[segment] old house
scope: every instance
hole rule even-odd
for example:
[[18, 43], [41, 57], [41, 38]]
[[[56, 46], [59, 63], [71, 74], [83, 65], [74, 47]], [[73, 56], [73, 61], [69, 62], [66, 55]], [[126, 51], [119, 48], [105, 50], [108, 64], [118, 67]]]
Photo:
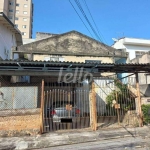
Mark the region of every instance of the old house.
[[24, 54], [28, 54], [31, 56], [27, 58], [30, 60], [47, 61], [71, 61], [76, 62], [95, 61], [99, 61], [102, 63], [114, 63], [123, 58], [127, 58], [127, 54], [125, 52], [118, 50], [115, 49], [102, 43], [83, 34], [76, 31], [71, 31], [66, 33], [57, 35], [49, 36], [46, 38], [31, 43], [16, 47], [14, 47], [12, 53], [16, 55], [16, 53], [20, 55], [20, 57], [24, 57]]
[[[43, 33], [38, 33], [38, 41], [33, 42], [31, 43], [16, 47], [14, 47], [12, 52], [12, 56], [17, 53], [20, 57], [21, 58], [25, 57], [33, 61], [44, 61], [69, 62], [88, 63], [93, 63], [91, 62], [98, 63], [116, 63], [122, 60], [126, 60], [128, 54], [123, 51], [115, 49], [102, 43], [83, 34], [76, 31], [71, 31], [66, 33], [57, 35], [53, 34], [45, 34], [45, 38]], [[100, 74], [98, 75], [102, 77], [105, 76], [105, 79], [95, 79], [95, 81], [97, 85], [97, 92], [101, 94], [101, 96], [99, 96], [99, 101], [103, 101], [106, 99], [106, 95], [102, 92], [100, 88], [98, 88], [101, 84], [105, 82], [107, 77], [108, 82], [113, 79], [114, 79], [114, 76], [111, 76], [115, 73], [111, 73], [105, 72], [106, 73], [101, 72], [101, 76]], [[34, 82], [36, 77], [36, 81], [41, 81], [41, 77], [37, 78], [39, 77], [30, 76], [28, 80], [28, 81], [33, 82]], [[58, 82], [58, 77], [53, 77], [50, 82]], [[109, 87], [106, 87], [105, 90], [106, 93], [109, 93], [110, 91]], [[82, 88], [87, 88], [87, 82], [85, 81]], [[104, 105], [106, 104], [102, 102]]]
[[[1, 108], [2, 116], [2, 121], [3, 128], [11, 122], [6, 121], [8, 115], [13, 116], [17, 114], [18, 118], [15, 122], [15, 126], [19, 126], [20, 131], [25, 128], [33, 130], [35, 128], [39, 130], [40, 126], [42, 132], [47, 132], [62, 129], [70, 129], [85, 128], [93, 125], [93, 122], [100, 124], [94, 124], [93, 130], [109, 121], [114, 125], [117, 121], [117, 111], [118, 107], [112, 107], [111, 103], [107, 103], [106, 97], [115, 90], [114, 77], [114, 73], [131, 72], [136, 68], [138, 72], [138, 67], [133, 65], [119, 64], [115, 64], [122, 59], [126, 59], [128, 55], [122, 51], [110, 47], [76, 31], [72, 31], [70, 32], [53, 36], [17, 47], [13, 47], [12, 54], [12, 60], [15, 54], [19, 54], [21, 60], [15, 61], [4, 61], [0, 62], [0, 70], [7, 66], [7, 68], [0, 72], [0, 74], [4, 76], [15, 75], [21, 77], [21, 83], [17, 82], [12, 83], [3, 79], [3, 78], [0, 79], [2, 87], [0, 89], [3, 94], [2, 99], [3, 104]], [[128, 100], [124, 100], [123, 94], [119, 102], [122, 108], [118, 113], [120, 114], [120, 121], [126, 121], [128, 118], [126, 111], [135, 111], [135, 98], [131, 95], [128, 96]], [[55, 115], [60, 113], [55, 108], [63, 106], [66, 116], [58, 118], [51, 118]], [[23, 122], [20, 126], [20, 121], [23, 115]], [[12, 113], [7, 113], [10, 107]], [[123, 110], [124, 106], [128, 108], [128, 110]], [[75, 115], [73, 118], [71, 115], [72, 111]], [[22, 60], [23, 58], [30, 59], [26, 61]], [[9, 95], [7, 93], [8, 89], [10, 90]], [[3, 126], [3, 120], [6, 124]], [[79, 69], [76, 74], [77, 67]], [[74, 75], [70, 78], [70, 74]], [[14, 117], [10, 117], [11, 121]], [[24, 121], [27, 116], [26, 122]], [[93, 80], [90, 80], [91, 76]], [[7, 116], [3, 117], [3, 114]], [[6, 106], [4, 102], [6, 102]], [[29, 123], [33, 121], [33, 123]], [[14, 126], [13, 130], [15, 130]]]

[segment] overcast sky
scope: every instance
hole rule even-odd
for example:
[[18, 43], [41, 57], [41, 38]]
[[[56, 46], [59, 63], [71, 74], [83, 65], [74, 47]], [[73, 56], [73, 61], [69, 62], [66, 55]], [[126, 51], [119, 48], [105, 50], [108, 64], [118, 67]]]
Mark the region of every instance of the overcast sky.
[[[119, 38], [124, 36], [126, 37], [143, 38], [150, 39], [150, 0], [85, 0], [88, 6], [95, 21], [100, 33], [100, 39], [104, 42], [109, 45], [113, 44], [112, 38]], [[33, 33], [33, 39], [35, 36], [35, 32], [62, 33], [67, 32], [72, 30], [76, 30], [86, 35], [91, 36], [91, 35], [82, 22], [78, 16], [69, 2], [69, 0], [33, 0], [34, 6], [34, 10]], [[95, 39], [96, 39], [92, 31], [85, 20], [77, 6], [74, 0], [70, 0], [73, 4], [77, 11], [80, 15]], [[89, 19], [92, 24], [96, 31], [96, 29], [88, 12], [86, 8], [83, 0], [78, 0], [80, 1], [88, 19]]]

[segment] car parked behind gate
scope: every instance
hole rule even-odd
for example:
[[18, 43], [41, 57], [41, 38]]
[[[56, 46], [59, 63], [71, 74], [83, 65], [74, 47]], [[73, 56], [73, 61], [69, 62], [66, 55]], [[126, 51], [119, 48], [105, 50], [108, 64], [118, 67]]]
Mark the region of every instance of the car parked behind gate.
[[47, 109], [47, 117], [51, 119], [52, 119], [53, 122], [76, 122], [80, 121], [80, 111], [78, 107], [77, 109], [77, 107], [73, 102], [63, 101], [56, 101], [55, 103], [54, 101], [50, 108]]

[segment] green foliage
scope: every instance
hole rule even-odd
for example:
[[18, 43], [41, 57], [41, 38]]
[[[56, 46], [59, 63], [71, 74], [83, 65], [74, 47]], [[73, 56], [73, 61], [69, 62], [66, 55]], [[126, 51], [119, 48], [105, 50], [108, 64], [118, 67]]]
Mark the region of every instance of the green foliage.
[[143, 120], [144, 124], [149, 124], [150, 122], [150, 113], [149, 115], [150, 111], [150, 104], [145, 105], [144, 103], [141, 107], [142, 107], [143, 116]]
[[107, 105], [112, 106], [113, 99], [114, 100], [116, 100], [116, 94], [117, 92], [117, 96], [118, 104], [120, 104], [121, 109], [125, 111], [131, 110], [132, 109], [133, 111], [134, 107], [133, 109], [134, 104], [134, 100], [129, 93], [130, 93], [128, 89], [127, 84], [122, 84], [121, 81], [117, 80], [114, 81], [116, 89], [117, 90], [113, 90], [109, 95], [107, 95], [106, 99]]
[[112, 105], [112, 101], [116, 99], [116, 93], [117, 91], [117, 95], [118, 99], [120, 99], [124, 96], [122, 95], [125, 95], [125, 92], [128, 92], [128, 89], [126, 84], [122, 84], [119, 80], [114, 80], [115, 85], [117, 88], [117, 90], [113, 90], [108, 96], [107, 94], [106, 100], [107, 104]]
[[122, 84], [122, 82], [118, 80], [114, 80], [115, 85], [119, 90], [121, 92], [125, 92], [123, 91], [128, 90], [127, 85], [128, 84]]
[[112, 105], [112, 102], [115, 98], [115, 91], [111, 92], [108, 96], [107, 94], [106, 101], [108, 105]]

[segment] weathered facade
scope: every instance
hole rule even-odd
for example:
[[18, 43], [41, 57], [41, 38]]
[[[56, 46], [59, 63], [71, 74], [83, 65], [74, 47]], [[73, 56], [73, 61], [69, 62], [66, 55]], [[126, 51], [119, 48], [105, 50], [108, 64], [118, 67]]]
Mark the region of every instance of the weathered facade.
[[[35, 60], [44, 60], [63, 61], [69, 61], [71, 58], [71, 61], [77, 61], [82, 62], [87, 59], [91, 60], [99, 60], [103, 62], [108, 62], [113, 63], [117, 61], [118, 59], [125, 58], [127, 57], [127, 53], [122, 52], [124, 51], [117, 50], [102, 43], [91, 38], [76, 31], [73, 31], [58, 35], [57, 35], [38, 41], [13, 48], [13, 53], [19, 53], [21, 57], [21, 54], [30, 54], [30, 58], [28, 59]], [[82, 57], [82, 60], [81, 58], [77, 59], [77, 57]], [[97, 57], [96, 59], [92, 58], [90, 57]], [[106, 61], [104, 61], [104, 56], [106, 59]], [[111, 59], [109, 60], [109, 62], [107, 58]], [[70, 58], [66, 57], [69, 56]]]

